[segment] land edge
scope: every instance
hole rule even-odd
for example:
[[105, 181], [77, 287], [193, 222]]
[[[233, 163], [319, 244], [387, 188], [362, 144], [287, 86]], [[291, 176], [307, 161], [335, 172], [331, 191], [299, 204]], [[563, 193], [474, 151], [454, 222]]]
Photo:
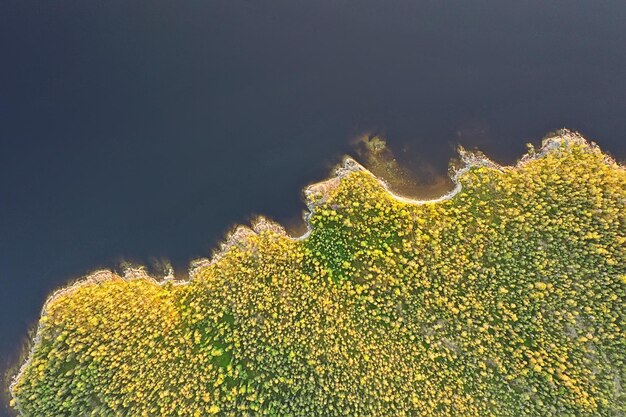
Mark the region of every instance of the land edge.
[[[54, 291], [46, 300], [42, 307], [35, 333], [25, 360], [13, 377], [9, 386], [9, 396], [16, 403], [12, 407], [19, 413], [19, 403], [14, 395], [14, 388], [31, 362], [36, 348], [40, 341], [41, 320], [45, 315], [49, 304], [58, 298], [68, 294], [83, 286], [98, 284], [111, 280], [126, 281], [142, 279], [160, 286], [170, 283], [174, 285], [187, 285], [203, 270], [217, 262], [234, 246], [244, 244], [249, 237], [268, 231], [274, 232], [296, 241], [304, 240], [310, 235], [312, 228], [309, 220], [318, 206], [324, 203], [340, 183], [343, 178], [353, 172], [364, 172], [376, 179], [383, 188], [392, 198], [405, 203], [418, 205], [445, 201], [451, 199], [462, 190], [461, 177], [472, 168], [487, 167], [502, 171], [519, 169], [529, 162], [542, 158], [549, 153], [562, 147], [577, 144], [593, 149], [599, 148], [596, 144], [575, 131], [563, 128], [548, 134], [542, 141], [541, 146], [537, 152], [532, 148], [513, 165], [507, 166], [498, 164], [479, 151], [468, 151], [459, 146], [457, 150], [461, 160], [461, 168], [451, 169], [449, 174], [454, 186], [452, 190], [437, 198], [425, 200], [417, 199], [395, 194], [384, 180], [376, 176], [355, 160], [348, 156], [344, 157], [343, 162], [329, 179], [309, 185], [304, 190], [308, 212], [303, 215], [307, 230], [302, 236], [296, 237], [289, 236], [284, 228], [279, 224], [262, 216], [258, 217], [252, 221], [250, 227], [242, 225], [235, 226], [209, 258], [200, 258], [190, 262], [187, 280], [175, 280], [172, 275], [160, 280], [150, 276], [143, 266], [129, 267], [124, 270], [123, 277], [108, 269], [96, 270], [68, 285]], [[612, 157], [603, 152], [605, 163], [620, 166]], [[316, 194], [318, 199], [314, 201]]]

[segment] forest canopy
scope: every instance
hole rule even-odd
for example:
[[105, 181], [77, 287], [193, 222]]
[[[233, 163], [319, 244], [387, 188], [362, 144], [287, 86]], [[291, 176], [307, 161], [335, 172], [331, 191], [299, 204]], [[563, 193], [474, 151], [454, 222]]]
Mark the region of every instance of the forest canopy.
[[213, 262], [197, 268], [188, 284], [160, 283], [148, 278], [127, 279], [105, 271], [53, 295], [44, 307], [33, 349], [11, 388], [14, 406], [23, 417], [70, 416], [468, 416], [605, 416], [626, 414], [626, 232], [626, 170], [575, 133], [566, 132], [547, 140], [534, 156], [528, 154], [516, 167], [502, 167], [476, 156], [455, 178], [461, 189], [449, 198], [434, 202], [413, 202], [395, 197], [370, 173], [354, 164], [335, 178], [307, 189], [310, 233], [302, 239], [289, 238], [279, 226], [261, 220], [253, 229], [240, 228]]

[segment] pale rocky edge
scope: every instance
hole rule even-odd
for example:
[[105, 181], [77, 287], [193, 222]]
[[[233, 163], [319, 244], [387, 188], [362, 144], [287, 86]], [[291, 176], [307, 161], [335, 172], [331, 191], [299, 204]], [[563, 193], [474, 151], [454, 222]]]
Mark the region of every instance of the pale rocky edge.
[[[295, 240], [304, 240], [310, 235], [312, 228], [309, 219], [318, 207], [328, 199], [339, 185], [342, 179], [353, 172], [362, 171], [376, 178], [381, 185], [394, 199], [410, 204], [419, 204], [436, 203], [450, 199], [462, 190], [462, 184], [460, 180], [464, 173], [475, 167], [489, 167], [501, 171], [518, 169], [528, 162], [541, 158], [547, 154], [569, 144], [576, 144], [596, 148], [596, 144], [587, 140], [577, 132], [562, 128], [557, 133], [543, 139], [541, 147], [537, 152], [531, 151], [521, 157], [514, 166], [503, 166], [496, 163], [478, 151], [467, 151], [461, 147], [457, 148], [462, 163], [460, 169], [451, 169], [450, 174], [454, 187], [451, 191], [435, 199], [423, 200], [406, 197], [393, 193], [385, 181], [377, 177], [352, 158], [345, 157], [341, 166], [335, 170], [334, 176], [327, 180], [310, 185], [304, 191], [308, 211], [303, 215], [308, 230], [300, 237], [290, 237], [282, 226], [262, 216], [257, 217], [249, 227], [241, 225], [235, 227], [227, 236], [210, 258], [202, 258], [194, 260], [190, 264], [187, 280], [175, 280], [172, 272], [163, 279], [158, 280], [148, 274], [145, 268], [141, 266], [127, 267], [123, 272], [123, 277], [107, 269], [96, 270], [66, 287], [59, 289], [49, 296], [42, 308], [40, 318], [45, 316], [48, 305], [57, 298], [68, 294], [82, 286], [95, 285], [111, 280], [126, 281], [140, 279], [146, 280], [158, 285], [163, 285], [170, 282], [174, 285], [186, 285], [197, 276], [199, 272], [217, 262], [231, 247], [245, 245], [249, 237], [268, 231], [276, 233]], [[9, 390], [14, 401], [13, 388], [31, 362], [35, 349], [40, 342], [41, 321], [37, 327], [35, 336], [26, 360], [21, 366], [18, 373], [13, 377]], [[605, 163], [619, 165], [616, 161], [605, 153]]]

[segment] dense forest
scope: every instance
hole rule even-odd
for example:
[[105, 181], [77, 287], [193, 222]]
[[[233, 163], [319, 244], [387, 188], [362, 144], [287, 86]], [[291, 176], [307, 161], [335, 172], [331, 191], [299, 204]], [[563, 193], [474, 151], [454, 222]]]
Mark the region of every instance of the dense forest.
[[219, 256], [195, 271], [189, 283], [159, 283], [147, 278], [127, 279], [106, 272], [54, 295], [45, 306], [30, 356], [12, 387], [13, 405], [23, 417], [70, 416], [375, 416], [605, 416], [626, 414], [626, 260], [626, 170], [583, 139], [570, 132], [547, 140], [542, 148], [513, 167], [502, 167], [478, 157], [456, 176], [461, 190], [438, 202], [412, 202], [394, 197], [377, 178], [364, 169], [343, 170], [340, 176], [308, 189], [310, 234], [301, 239], [290, 238], [277, 226], [263, 220], [252, 229], [240, 228]]

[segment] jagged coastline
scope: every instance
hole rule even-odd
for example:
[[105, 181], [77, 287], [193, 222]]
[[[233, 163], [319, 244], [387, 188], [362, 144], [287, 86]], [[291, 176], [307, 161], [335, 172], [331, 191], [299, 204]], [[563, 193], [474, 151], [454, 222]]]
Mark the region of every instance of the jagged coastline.
[[[375, 176], [352, 158], [346, 157], [343, 163], [330, 179], [310, 185], [305, 190], [307, 211], [304, 218], [308, 230], [301, 236], [296, 237], [288, 236], [283, 226], [263, 217], [259, 217], [253, 221], [250, 227], [240, 225], [234, 228], [210, 258], [200, 258], [191, 262], [186, 280], [174, 280], [170, 277], [158, 280], [151, 276], [142, 267], [126, 269], [122, 277], [108, 269], [97, 270], [67, 286], [54, 291], [47, 299], [42, 308], [40, 318], [45, 316], [48, 306], [56, 299], [71, 293], [82, 286], [97, 285], [110, 280], [146, 280], [158, 285], [169, 283], [176, 285], [186, 285], [194, 279], [200, 271], [218, 262], [231, 247], [244, 244], [251, 236], [269, 231], [297, 240], [307, 239], [312, 230], [310, 219], [317, 207], [321, 205], [339, 185], [343, 178], [356, 171], [365, 172], [374, 177], [393, 198], [406, 204], [432, 204], [451, 199], [462, 190], [462, 176], [472, 168], [485, 166], [502, 171], [521, 168], [525, 164], [543, 157], [549, 153], [569, 144], [579, 144], [595, 147], [594, 143], [587, 140], [580, 134], [563, 128], [557, 134], [544, 139], [540, 149], [536, 152], [526, 153], [514, 166], [503, 166], [494, 162], [480, 152], [468, 152], [459, 147], [459, 153], [463, 164], [461, 168], [450, 173], [455, 188], [436, 199], [424, 200], [394, 194], [384, 180]], [[31, 362], [36, 346], [40, 343], [41, 321], [37, 326], [36, 332], [25, 362], [20, 366], [19, 371], [13, 378], [8, 389], [13, 397], [13, 388]], [[607, 162], [617, 164], [614, 160], [607, 156]]]

